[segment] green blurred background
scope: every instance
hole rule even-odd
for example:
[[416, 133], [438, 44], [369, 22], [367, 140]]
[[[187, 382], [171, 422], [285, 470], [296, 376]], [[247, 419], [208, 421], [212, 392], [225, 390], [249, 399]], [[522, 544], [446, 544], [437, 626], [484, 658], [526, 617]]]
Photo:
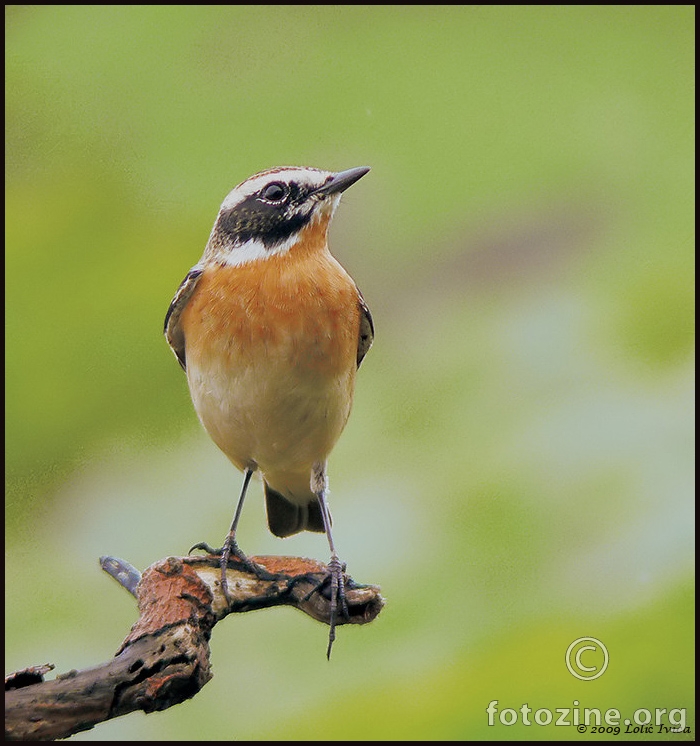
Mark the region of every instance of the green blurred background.
[[[388, 603], [375, 624], [341, 628], [330, 664], [325, 660], [326, 628], [290, 608], [247, 614], [216, 627], [212, 642], [214, 678], [194, 700], [161, 714], [128, 716], [77, 736], [75, 740], [364, 739], [586, 739], [575, 728], [487, 725], [486, 707], [616, 707], [629, 720], [637, 708], [686, 708], [693, 731], [694, 264], [693, 7], [471, 6], [8, 6], [6, 10], [6, 671], [49, 661], [61, 672], [109, 659], [136, 617], [133, 600], [97, 567], [100, 554], [122, 556], [140, 568], [202, 540], [220, 544], [231, 517], [241, 477], [198, 426], [182, 373], [162, 337], [163, 316], [184, 273], [199, 259], [221, 200], [234, 185], [258, 170], [277, 165], [306, 165], [335, 170], [370, 164], [373, 172], [345, 195], [331, 231], [331, 249], [356, 279], [374, 313], [377, 339], [359, 374], [354, 414], [330, 461], [335, 537], [355, 579], [380, 584]], [[327, 557], [327, 544], [319, 534], [277, 540], [266, 532], [260, 485], [246, 506], [239, 537], [245, 551]], [[571, 641], [593, 635], [608, 646], [610, 668], [596, 681], [579, 681], [567, 671], [563, 657]]]

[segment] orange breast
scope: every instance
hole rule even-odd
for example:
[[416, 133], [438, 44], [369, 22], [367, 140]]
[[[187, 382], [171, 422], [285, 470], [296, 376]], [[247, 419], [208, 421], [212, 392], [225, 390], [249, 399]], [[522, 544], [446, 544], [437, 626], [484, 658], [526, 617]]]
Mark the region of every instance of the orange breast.
[[193, 296], [182, 314], [181, 322], [185, 337], [187, 359], [200, 360], [215, 356], [224, 366], [283, 365], [300, 372], [307, 370], [318, 375], [335, 376], [356, 365], [360, 317], [357, 288], [351, 278], [326, 249], [317, 243], [321, 237], [311, 231], [310, 235], [287, 253], [237, 266], [212, 266], [203, 272]]

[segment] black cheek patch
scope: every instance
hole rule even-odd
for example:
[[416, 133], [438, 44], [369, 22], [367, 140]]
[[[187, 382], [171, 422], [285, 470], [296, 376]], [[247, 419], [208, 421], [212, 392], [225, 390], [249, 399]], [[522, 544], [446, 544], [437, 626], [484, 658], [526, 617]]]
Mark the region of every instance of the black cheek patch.
[[310, 215], [302, 215], [298, 213], [288, 214], [288, 207], [284, 205], [273, 205], [251, 196], [221, 215], [219, 219], [219, 229], [235, 243], [240, 245], [252, 239], [257, 239], [270, 249], [283, 242], [303, 227], [310, 220]]

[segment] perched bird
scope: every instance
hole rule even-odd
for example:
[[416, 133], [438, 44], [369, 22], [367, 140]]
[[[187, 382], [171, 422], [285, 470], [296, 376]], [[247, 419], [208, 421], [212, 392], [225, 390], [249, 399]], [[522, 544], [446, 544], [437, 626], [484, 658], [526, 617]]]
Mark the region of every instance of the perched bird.
[[186, 374], [196, 414], [215, 443], [245, 476], [231, 527], [221, 550], [211, 550], [205, 543], [197, 546], [221, 554], [222, 586], [227, 591], [225, 571], [231, 554], [252, 565], [236, 545], [236, 529], [252, 474], [257, 471], [262, 474], [269, 529], [280, 538], [305, 530], [325, 532], [330, 546], [331, 617], [330, 652], [338, 607], [346, 611], [343, 568], [333, 543], [327, 497], [327, 460], [348, 419], [352, 404], [356, 371], [373, 342], [372, 316], [356, 284], [328, 249], [328, 227], [343, 192], [369, 171], [366, 166], [336, 173], [305, 167], [278, 167], [255, 174], [234, 188], [223, 201], [201, 260], [187, 274], [170, 305], [165, 320], [165, 337]]

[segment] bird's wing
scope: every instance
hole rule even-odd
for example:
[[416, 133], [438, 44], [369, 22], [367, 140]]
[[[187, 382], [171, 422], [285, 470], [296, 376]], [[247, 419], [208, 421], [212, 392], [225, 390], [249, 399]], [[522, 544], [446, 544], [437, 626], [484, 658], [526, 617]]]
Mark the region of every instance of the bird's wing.
[[180, 285], [170, 305], [165, 318], [164, 333], [167, 341], [183, 369], [186, 370], [185, 346], [184, 334], [180, 325], [180, 317], [195, 289], [203, 270], [200, 266], [195, 266], [188, 273]]
[[359, 302], [361, 314], [357, 354], [357, 364], [358, 368], [372, 345], [374, 337], [374, 327], [372, 317], [369, 309], [360, 291], [358, 289]]

